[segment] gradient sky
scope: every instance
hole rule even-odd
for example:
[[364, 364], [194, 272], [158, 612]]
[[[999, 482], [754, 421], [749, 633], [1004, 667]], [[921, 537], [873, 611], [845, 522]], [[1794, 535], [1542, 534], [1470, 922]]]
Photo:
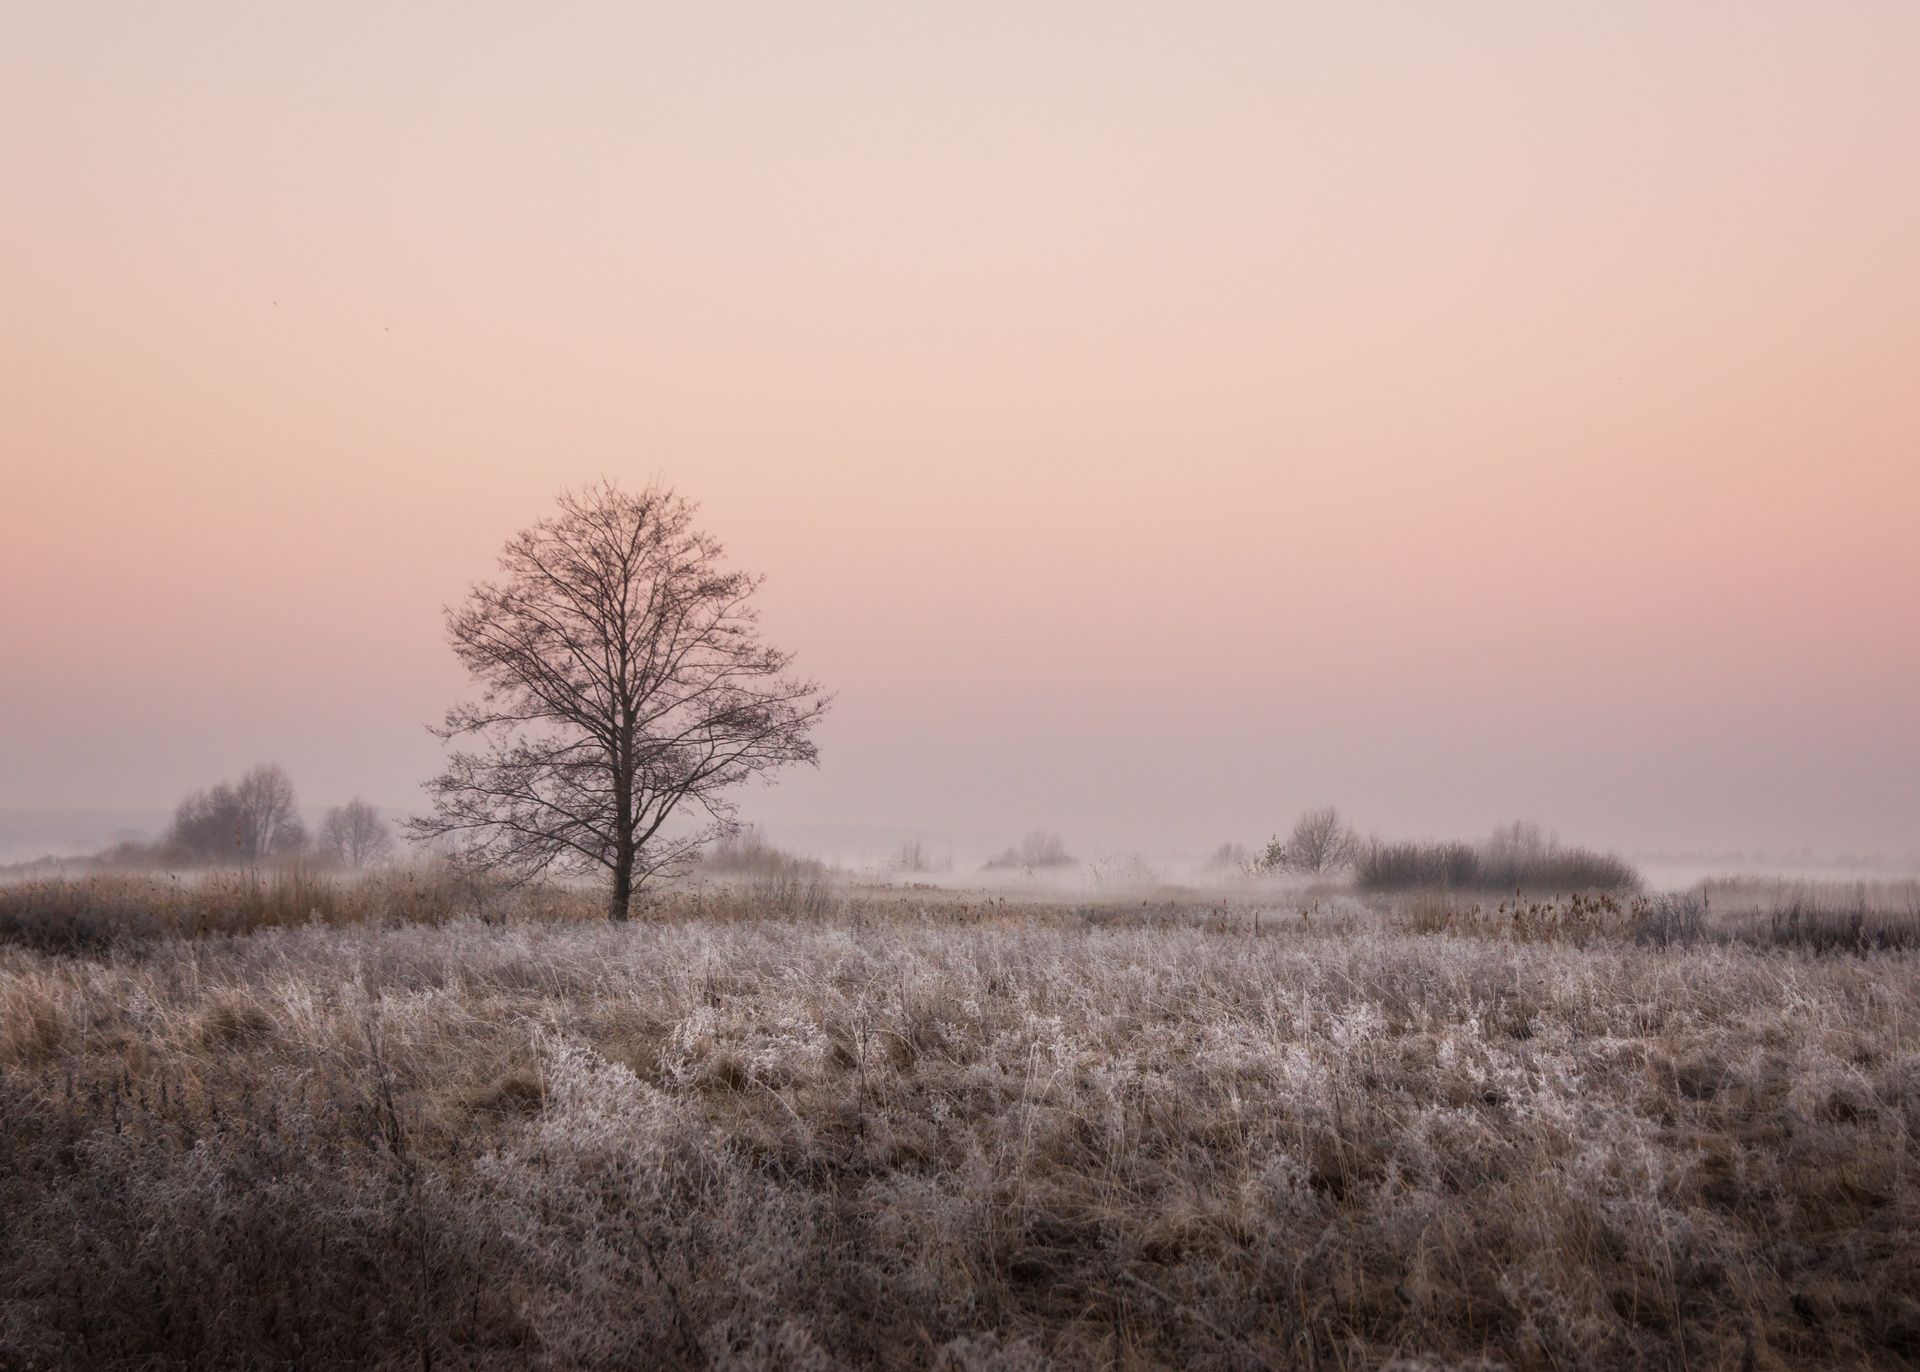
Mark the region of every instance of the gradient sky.
[[0, 806], [159, 806], [263, 757], [282, 760], [312, 805], [356, 794], [411, 807], [438, 751], [422, 726], [462, 691], [438, 613], [565, 484], [662, 474], [695, 499], [740, 563], [768, 572], [767, 627], [840, 694], [818, 769], [748, 798], [749, 817], [1005, 835], [1046, 823], [1088, 847], [1256, 840], [1322, 800], [1385, 833], [1474, 834], [1516, 815], [1621, 848], [1920, 849], [1920, 4], [1890, 3], [659, 5], [8, 3], [0, 20]]

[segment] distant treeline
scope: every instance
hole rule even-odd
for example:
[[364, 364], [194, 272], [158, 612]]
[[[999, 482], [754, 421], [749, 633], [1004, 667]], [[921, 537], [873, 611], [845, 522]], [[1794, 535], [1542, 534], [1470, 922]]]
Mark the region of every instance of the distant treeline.
[[1627, 890], [1639, 887], [1641, 877], [1632, 865], [1613, 855], [1582, 848], [1558, 847], [1535, 854], [1497, 853], [1469, 842], [1373, 842], [1363, 847], [1355, 863], [1355, 885], [1362, 890], [1387, 891], [1427, 888], [1491, 891], [1524, 890], [1528, 891]]
[[1350, 872], [1356, 889], [1377, 892], [1429, 889], [1472, 891], [1620, 891], [1638, 889], [1642, 878], [1631, 864], [1613, 855], [1581, 847], [1565, 846], [1533, 824], [1518, 822], [1503, 827], [1483, 842], [1361, 839], [1331, 806], [1303, 813], [1288, 838], [1275, 837], [1260, 858], [1247, 865], [1250, 872], [1278, 872], [1324, 880]]
[[1491, 891], [1535, 891], [1632, 890], [1642, 883], [1635, 867], [1617, 856], [1582, 847], [1565, 846], [1541, 833], [1537, 826], [1514, 823], [1481, 843], [1372, 840], [1359, 846], [1354, 862], [1355, 885], [1365, 891], [1389, 891], [1422, 888]]
[[242, 867], [294, 859], [356, 869], [382, 864], [394, 854], [393, 831], [374, 805], [358, 798], [327, 810], [316, 835], [301, 820], [291, 779], [278, 764], [261, 763], [234, 782], [221, 782], [181, 800], [166, 834], [156, 842], [130, 841], [116, 844], [86, 860], [90, 866], [108, 868], [215, 866]]

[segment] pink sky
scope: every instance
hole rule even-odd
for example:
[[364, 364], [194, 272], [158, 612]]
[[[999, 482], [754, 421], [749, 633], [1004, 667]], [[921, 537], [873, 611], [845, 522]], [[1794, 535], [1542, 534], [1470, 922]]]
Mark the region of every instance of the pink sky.
[[413, 805], [438, 749], [421, 727], [461, 691], [438, 612], [565, 483], [663, 474], [694, 498], [741, 563], [769, 572], [768, 627], [841, 695], [818, 769], [748, 801], [759, 819], [1005, 834], [1051, 824], [1086, 846], [1255, 840], [1322, 800], [1385, 832], [1472, 834], [1519, 815], [1606, 845], [1920, 850], [1920, 5], [1886, 4], [633, 6], [12, 3], [0, 11], [0, 806], [158, 806], [263, 757], [287, 764], [307, 800]]

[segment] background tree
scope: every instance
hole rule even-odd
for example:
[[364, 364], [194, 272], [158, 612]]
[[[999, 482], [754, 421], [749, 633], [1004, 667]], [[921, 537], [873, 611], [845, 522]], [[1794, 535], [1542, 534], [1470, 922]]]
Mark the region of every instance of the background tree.
[[1516, 820], [1510, 824], [1499, 826], [1482, 846], [1482, 858], [1497, 866], [1518, 867], [1538, 862], [1552, 855], [1558, 846], [1557, 837], [1548, 835], [1537, 823]]
[[267, 763], [255, 766], [242, 777], [235, 787], [240, 820], [241, 846], [245, 860], [255, 861], [270, 855], [297, 853], [306, 847], [307, 835], [298, 814], [293, 786], [286, 772], [277, 764]]
[[256, 862], [272, 855], [285, 855], [303, 850], [308, 836], [299, 818], [291, 780], [278, 764], [262, 763], [249, 770], [236, 784], [221, 783], [188, 797], [177, 807], [169, 834], [170, 845], [208, 861]]
[[168, 844], [189, 856], [207, 861], [238, 860], [241, 827], [237, 801], [231, 784], [221, 783], [188, 796], [177, 805], [169, 830]]
[[463, 605], [446, 610], [449, 643], [482, 692], [479, 701], [450, 709], [436, 734], [446, 741], [471, 740], [428, 785], [434, 813], [408, 823], [414, 837], [454, 839], [459, 857], [524, 877], [548, 871], [605, 871], [610, 881], [610, 914], [624, 920], [635, 889], [686, 859], [733, 818], [728, 792], [758, 774], [818, 758], [810, 733], [831, 702], [815, 682], [790, 675], [791, 655], [762, 641], [752, 598], [763, 578], [721, 566], [721, 543], [693, 527], [694, 506], [657, 481], [635, 494], [605, 482], [578, 493], [562, 493], [557, 514], [513, 536], [498, 558], [499, 580], [475, 584]]
[[1284, 841], [1276, 838], [1269, 843], [1263, 862], [1268, 868], [1312, 876], [1329, 876], [1352, 865], [1358, 846], [1356, 837], [1334, 806], [1307, 810], [1299, 818], [1290, 836]]
[[1236, 841], [1226, 841], [1217, 847], [1206, 862], [1207, 870], [1229, 872], [1244, 872], [1253, 860], [1246, 846]]
[[363, 799], [355, 798], [342, 805], [328, 810], [322, 824], [319, 841], [322, 854], [331, 862], [357, 869], [382, 860], [390, 854], [392, 846], [392, 832], [375, 807]]

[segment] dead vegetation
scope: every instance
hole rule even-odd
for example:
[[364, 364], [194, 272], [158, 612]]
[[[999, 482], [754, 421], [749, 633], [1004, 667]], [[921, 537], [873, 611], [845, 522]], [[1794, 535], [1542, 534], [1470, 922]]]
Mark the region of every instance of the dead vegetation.
[[141, 948], [176, 939], [196, 939], [310, 925], [435, 924], [466, 916], [486, 921], [591, 918], [604, 913], [604, 906], [579, 889], [551, 884], [517, 888], [432, 865], [385, 869], [348, 877], [296, 863], [269, 867], [166, 874], [130, 873], [22, 881], [0, 886], [0, 945], [12, 943], [50, 953], [96, 955]]
[[[450, 893], [411, 897], [376, 880], [296, 893], [219, 886], [0, 890], [0, 1347], [0, 1365], [949, 1367], [1883, 1366], [1919, 1359], [1920, 953], [1909, 946], [1768, 940], [1723, 890], [1691, 912], [1608, 898], [1476, 905], [1443, 895], [1374, 906], [1341, 896], [1304, 911], [1243, 906], [1022, 904], [965, 895], [843, 890], [805, 917], [741, 884], [664, 895], [641, 921], [615, 928], [590, 896], [483, 894], [484, 922]], [[111, 937], [22, 936], [43, 915]], [[162, 932], [127, 935], [142, 909]]]

